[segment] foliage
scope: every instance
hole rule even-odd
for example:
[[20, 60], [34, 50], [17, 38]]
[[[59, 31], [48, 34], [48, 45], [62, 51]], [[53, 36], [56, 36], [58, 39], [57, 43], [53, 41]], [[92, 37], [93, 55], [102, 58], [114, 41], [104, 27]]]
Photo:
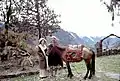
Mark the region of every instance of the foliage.
[[39, 33], [39, 39], [42, 36], [46, 36], [48, 34], [48, 30], [53, 30], [53, 32], [57, 30], [56, 29], [60, 28], [59, 23], [61, 22], [56, 18], [60, 17], [59, 15], [55, 14], [54, 10], [52, 10], [48, 7], [46, 3], [47, 3], [47, 0], [4, 0], [0, 1], [0, 9], [2, 12], [0, 13], [2, 18], [1, 19], [0, 21], [5, 22], [6, 22], [5, 25], [5, 29], [7, 26], [7, 31], [8, 29], [9, 28], [16, 32], [26, 32], [30, 34], [38, 35]]
[[[25, 48], [27, 47], [27, 45], [25, 41], [29, 36], [27, 34], [23, 33], [15, 33], [12, 31], [7, 32], [10, 33], [8, 35], [8, 39], [6, 44], [9, 46], [13, 46]], [[5, 34], [4, 33], [0, 33], [0, 40], [5, 42], [6, 41]]]
[[23, 49], [27, 48], [27, 45], [24, 40], [21, 40], [19, 44], [19, 47]]
[[[116, 14], [117, 16], [120, 16], [120, 0], [110, 0], [110, 4], [105, 1], [107, 0], [99, 0], [105, 4], [108, 10], [108, 12], [112, 13], [112, 21], [116, 20], [115, 19]], [[118, 13], [116, 13], [116, 12], [117, 12]]]

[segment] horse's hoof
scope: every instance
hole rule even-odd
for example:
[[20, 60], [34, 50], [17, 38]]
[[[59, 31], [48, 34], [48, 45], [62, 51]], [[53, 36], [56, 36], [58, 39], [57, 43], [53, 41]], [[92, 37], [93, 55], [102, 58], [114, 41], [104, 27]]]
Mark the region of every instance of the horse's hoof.
[[82, 79], [86, 80], [87, 77], [86, 76]]
[[69, 77], [71, 75], [69, 74], [66, 76]]
[[91, 77], [88, 77], [88, 79], [91, 79]]
[[91, 79], [92, 75], [91, 75], [87, 78], [90, 79]]
[[93, 72], [93, 75], [95, 75], [95, 72]]
[[73, 75], [72, 73], [70, 76], [70, 80], [73, 76]]

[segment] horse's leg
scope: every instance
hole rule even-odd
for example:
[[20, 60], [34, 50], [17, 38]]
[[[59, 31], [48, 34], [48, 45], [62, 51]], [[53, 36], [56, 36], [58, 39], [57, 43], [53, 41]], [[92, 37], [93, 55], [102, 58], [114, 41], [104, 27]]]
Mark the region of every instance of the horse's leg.
[[91, 62], [92, 66], [92, 74], [95, 75], [95, 53], [96, 52], [92, 51], [93, 52], [92, 59], [92, 64]]
[[54, 69], [55, 73], [54, 71], [54, 76], [58, 75], [57, 74], [57, 68], [58, 70], [57, 66], [53, 66], [56, 67]]
[[92, 51], [93, 53], [90, 63], [90, 74], [89, 79], [91, 79], [92, 75], [95, 75], [95, 55], [94, 51]]
[[73, 75], [71, 70], [69, 62], [66, 62], [67, 67], [68, 71], [68, 77], [72, 78]]
[[84, 77], [85, 80], [88, 76], [88, 75], [90, 68], [90, 62], [89, 64], [87, 60], [85, 60], [86, 65], [87, 69], [87, 72], [85, 76]]
[[90, 61], [89, 65], [90, 63], [90, 68], [89, 66], [90, 70], [90, 74], [88, 78], [91, 79], [92, 75], [93, 75], [92, 66], [92, 61]]
[[50, 73], [52, 77], [53, 75], [53, 66], [50, 66]]
[[90, 74], [88, 78], [91, 79], [92, 75], [92, 69], [90, 67]]

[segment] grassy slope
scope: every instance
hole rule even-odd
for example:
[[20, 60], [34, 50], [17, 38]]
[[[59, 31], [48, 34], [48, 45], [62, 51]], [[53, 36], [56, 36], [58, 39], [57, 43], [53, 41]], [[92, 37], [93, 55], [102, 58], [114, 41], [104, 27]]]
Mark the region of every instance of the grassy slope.
[[105, 72], [111, 72], [116, 73], [120, 73], [120, 55], [115, 55], [117, 56], [107, 56], [98, 58], [96, 62], [97, 62], [96, 65], [97, 67], [96, 68], [97, 70], [101, 70]]
[[[111, 77], [105, 76], [104, 72], [105, 74], [105, 72], [116, 73], [120, 73], [120, 62], [119, 58], [120, 60], [120, 55], [115, 55], [117, 56], [108, 56], [96, 58], [96, 74], [95, 78], [97, 75], [97, 79], [96, 77], [95, 80], [93, 79], [92, 81], [99, 81], [97, 80], [102, 81], [118, 81], [118, 80], [110, 78]], [[80, 74], [84, 75], [86, 71], [86, 67], [84, 61], [83, 61], [79, 63], [75, 63], [71, 64], [71, 66], [75, 66], [76, 67], [72, 67], [72, 70], [74, 74], [78, 74], [77, 72], [81, 73], [79, 74], [82, 75]], [[38, 75], [31, 75], [33, 76], [19, 77], [11, 79], [11, 81], [39, 81]], [[66, 79], [67, 73], [65, 73], [63, 74], [62, 74], [58, 77], [57, 75], [57, 80], [55, 80], [56, 81], [66, 81], [64, 80], [69, 81], [75, 81], [73, 80], [77, 81], [80, 81], [80, 78], [79, 80], [74, 78], [74, 79], [69, 80], [71, 79]], [[48, 80], [43, 80], [46, 81], [51, 81], [50, 79], [46, 79]], [[62, 77], [62, 78], [59, 77], [63, 76]], [[53, 79], [51, 80], [54, 81]], [[67, 72], [66, 70], [65, 72]], [[60, 72], [62, 73], [64, 72]], [[92, 80], [88, 80], [90, 81]]]

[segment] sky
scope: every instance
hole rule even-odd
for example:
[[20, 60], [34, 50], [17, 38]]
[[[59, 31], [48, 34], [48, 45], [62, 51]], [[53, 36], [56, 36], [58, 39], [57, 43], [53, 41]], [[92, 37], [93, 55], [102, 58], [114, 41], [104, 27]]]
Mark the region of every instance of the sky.
[[[112, 33], [117, 35], [120, 36], [120, 23], [119, 25], [117, 20], [119, 18], [117, 17], [116, 21], [113, 22], [116, 23], [113, 28], [111, 25], [112, 21], [111, 18], [111, 14], [107, 12], [107, 9], [105, 5], [103, 5], [103, 3], [98, 0], [48, 0], [48, 3], [49, 7], [50, 7], [55, 10], [56, 13], [61, 15], [60, 21], [61, 19], [62, 23], [60, 25], [64, 30], [74, 32], [80, 36], [106, 36]], [[108, 1], [107, 3], [109, 3]]]

